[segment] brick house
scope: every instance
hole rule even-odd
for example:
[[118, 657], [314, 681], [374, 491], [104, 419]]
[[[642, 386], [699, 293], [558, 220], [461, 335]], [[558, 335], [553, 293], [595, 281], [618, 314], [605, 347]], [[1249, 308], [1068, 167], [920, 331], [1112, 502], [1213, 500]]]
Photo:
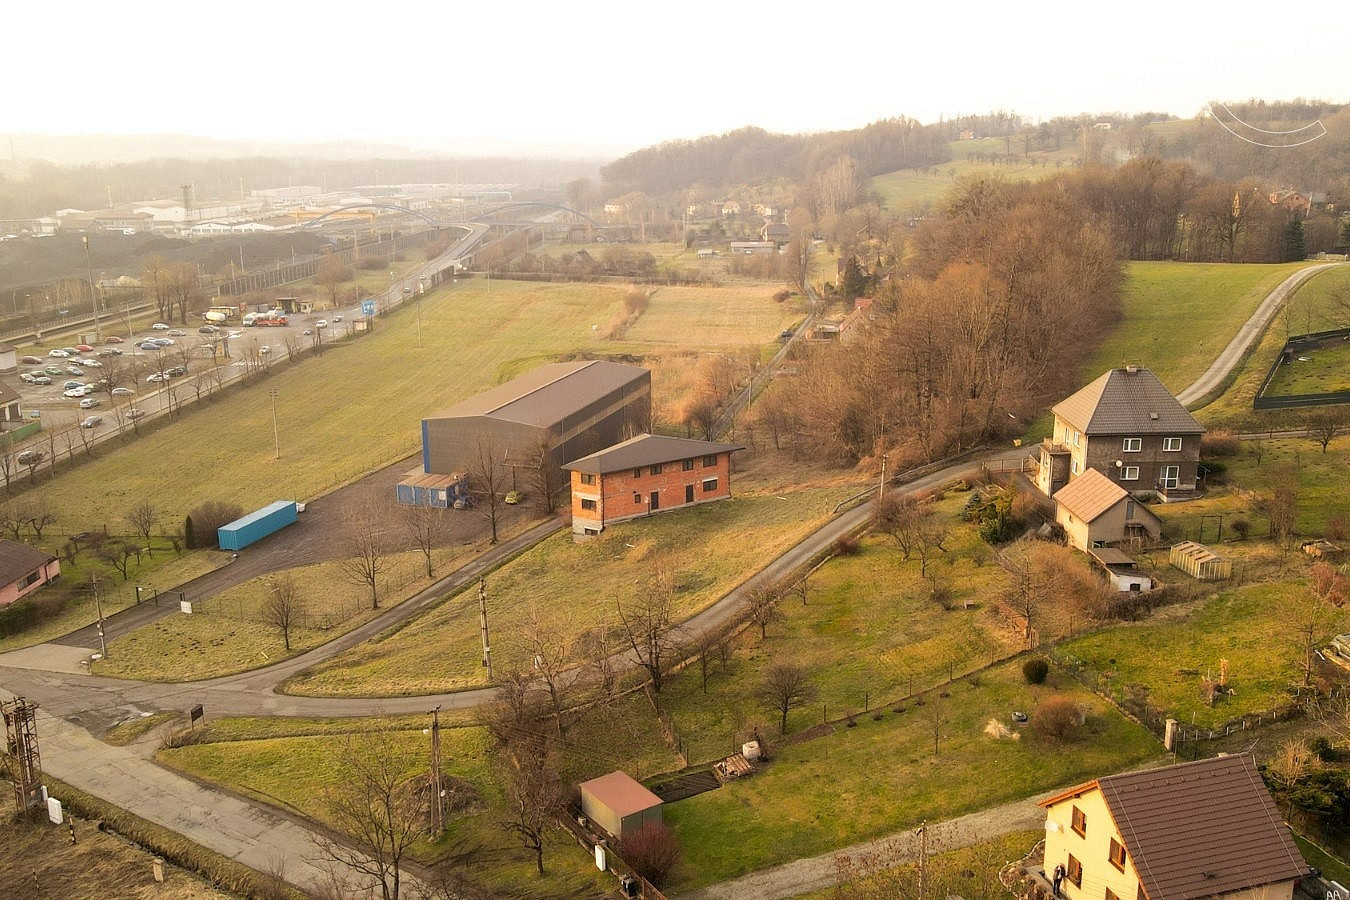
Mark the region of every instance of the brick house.
[[571, 474], [573, 537], [580, 539], [597, 535], [609, 524], [672, 509], [731, 498], [730, 455], [744, 446], [687, 439], [643, 434], [563, 465]]
[[1153, 493], [1165, 501], [1189, 499], [1196, 495], [1201, 435], [1206, 431], [1147, 368], [1129, 366], [1111, 370], [1053, 408], [1054, 424], [1052, 436], [1041, 443], [1032, 455], [1038, 489], [1051, 497], [1067, 483], [1093, 468], [1134, 495]]
[[1059, 893], [1069, 900], [1198, 900], [1212, 897], [1227, 900], [1291, 900], [1298, 880], [1310, 873], [1264, 784], [1251, 755], [1245, 753], [1098, 778], [1038, 803], [1046, 810], [1044, 868], [1032, 876], [1040, 896], [1052, 896], [1055, 868], [1064, 867]]
[[42, 588], [60, 575], [60, 562], [54, 555], [10, 540], [0, 540], [0, 607], [6, 606]]

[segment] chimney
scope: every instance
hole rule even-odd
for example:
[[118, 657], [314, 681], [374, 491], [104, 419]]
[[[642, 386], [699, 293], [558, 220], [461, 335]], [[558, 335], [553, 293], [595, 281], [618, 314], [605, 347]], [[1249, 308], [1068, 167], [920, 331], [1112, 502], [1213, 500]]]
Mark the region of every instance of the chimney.
[[1139, 366], [1135, 364], [1128, 364], [1125, 368], [1125, 373], [1132, 375], [1138, 374], [1139, 370]]

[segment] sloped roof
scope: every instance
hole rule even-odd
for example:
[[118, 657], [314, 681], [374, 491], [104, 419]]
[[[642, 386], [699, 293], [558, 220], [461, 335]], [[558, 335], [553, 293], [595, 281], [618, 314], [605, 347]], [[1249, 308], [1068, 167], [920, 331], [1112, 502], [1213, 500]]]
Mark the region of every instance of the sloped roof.
[[1086, 522], [1092, 522], [1123, 499], [1129, 496], [1128, 492], [1096, 469], [1089, 468], [1082, 474], [1076, 477], [1054, 494], [1052, 499]]
[[599, 360], [582, 360], [542, 366], [466, 400], [430, 417], [434, 419], [483, 416], [535, 426], [551, 426], [625, 385], [651, 376], [647, 369]]
[[643, 434], [569, 463], [564, 464], [561, 468], [594, 474], [602, 474], [694, 458], [701, 456], [746, 449], [740, 445], [720, 443], [680, 438]]
[[654, 807], [662, 805], [663, 801], [656, 795], [624, 772], [617, 771], [582, 783], [579, 787], [581, 791], [588, 793], [620, 818]]
[[1097, 782], [1150, 900], [1192, 900], [1299, 878], [1309, 872], [1249, 753], [1100, 778]]
[[9, 540], [0, 540], [0, 585], [7, 585], [23, 577], [56, 558], [52, 554]]
[[1149, 369], [1138, 367], [1110, 370], [1068, 398], [1053, 407], [1053, 413], [1086, 435], [1202, 434], [1205, 430]]

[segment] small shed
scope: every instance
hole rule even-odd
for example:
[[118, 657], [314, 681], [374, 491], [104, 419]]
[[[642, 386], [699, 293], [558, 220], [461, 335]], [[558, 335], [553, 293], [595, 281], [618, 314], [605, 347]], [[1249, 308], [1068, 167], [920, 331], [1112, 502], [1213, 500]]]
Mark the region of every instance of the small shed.
[[1138, 570], [1136, 563], [1133, 559], [1119, 549], [1105, 547], [1088, 550], [1089, 554], [1102, 566], [1110, 583], [1120, 592], [1146, 592], [1153, 589], [1153, 580], [1149, 575]]
[[468, 496], [467, 475], [461, 471], [443, 475], [426, 473], [419, 467], [409, 471], [396, 486], [396, 500], [399, 505], [410, 506], [427, 506], [443, 509], [451, 508], [455, 502]]
[[617, 838], [630, 835], [647, 822], [662, 823], [662, 800], [626, 773], [618, 771], [584, 782], [580, 786], [582, 812], [598, 825]]
[[1173, 566], [1201, 581], [1224, 580], [1232, 576], [1232, 562], [1216, 554], [1208, 548], [1196, 542], [1187, 541], [1175, 545], [1171, 548], [1169, 562]]

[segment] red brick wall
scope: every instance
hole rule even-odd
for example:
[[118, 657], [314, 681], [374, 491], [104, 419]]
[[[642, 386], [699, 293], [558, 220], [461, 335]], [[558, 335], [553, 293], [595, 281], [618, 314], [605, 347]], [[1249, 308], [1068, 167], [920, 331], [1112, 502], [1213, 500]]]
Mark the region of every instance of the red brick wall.
[[[718, 453], [715, 466], [705, 467], [701, 456], [693, 459], [693, 469], [685, 472], [681, 460], [662, 464], [660, 474], [652, 475], [649, 467], [644, 467], [636, 478], [632, 469], [596, 476], [596, 485], [582, 485], [580, 472], [572, 471], [572, 511], [575, 531], [580, 531], [582, 526], [596, 527], [600, 523], [609, 524], [616, 520], [649, 513], [650, 493], [659, 492], [659, 512], [686, 506], [686, 485], [694, 485], [694, 503], [730, 498], [730, 452]], [[582, 510], [581, 501], [587, 498], [597, 498], [597, 511]], [[717, 478], [716, 491], [704, 492], [702, 482], [709, 478]], [[640, 493], [643, 502], [634, 502], [634, 492]]]

